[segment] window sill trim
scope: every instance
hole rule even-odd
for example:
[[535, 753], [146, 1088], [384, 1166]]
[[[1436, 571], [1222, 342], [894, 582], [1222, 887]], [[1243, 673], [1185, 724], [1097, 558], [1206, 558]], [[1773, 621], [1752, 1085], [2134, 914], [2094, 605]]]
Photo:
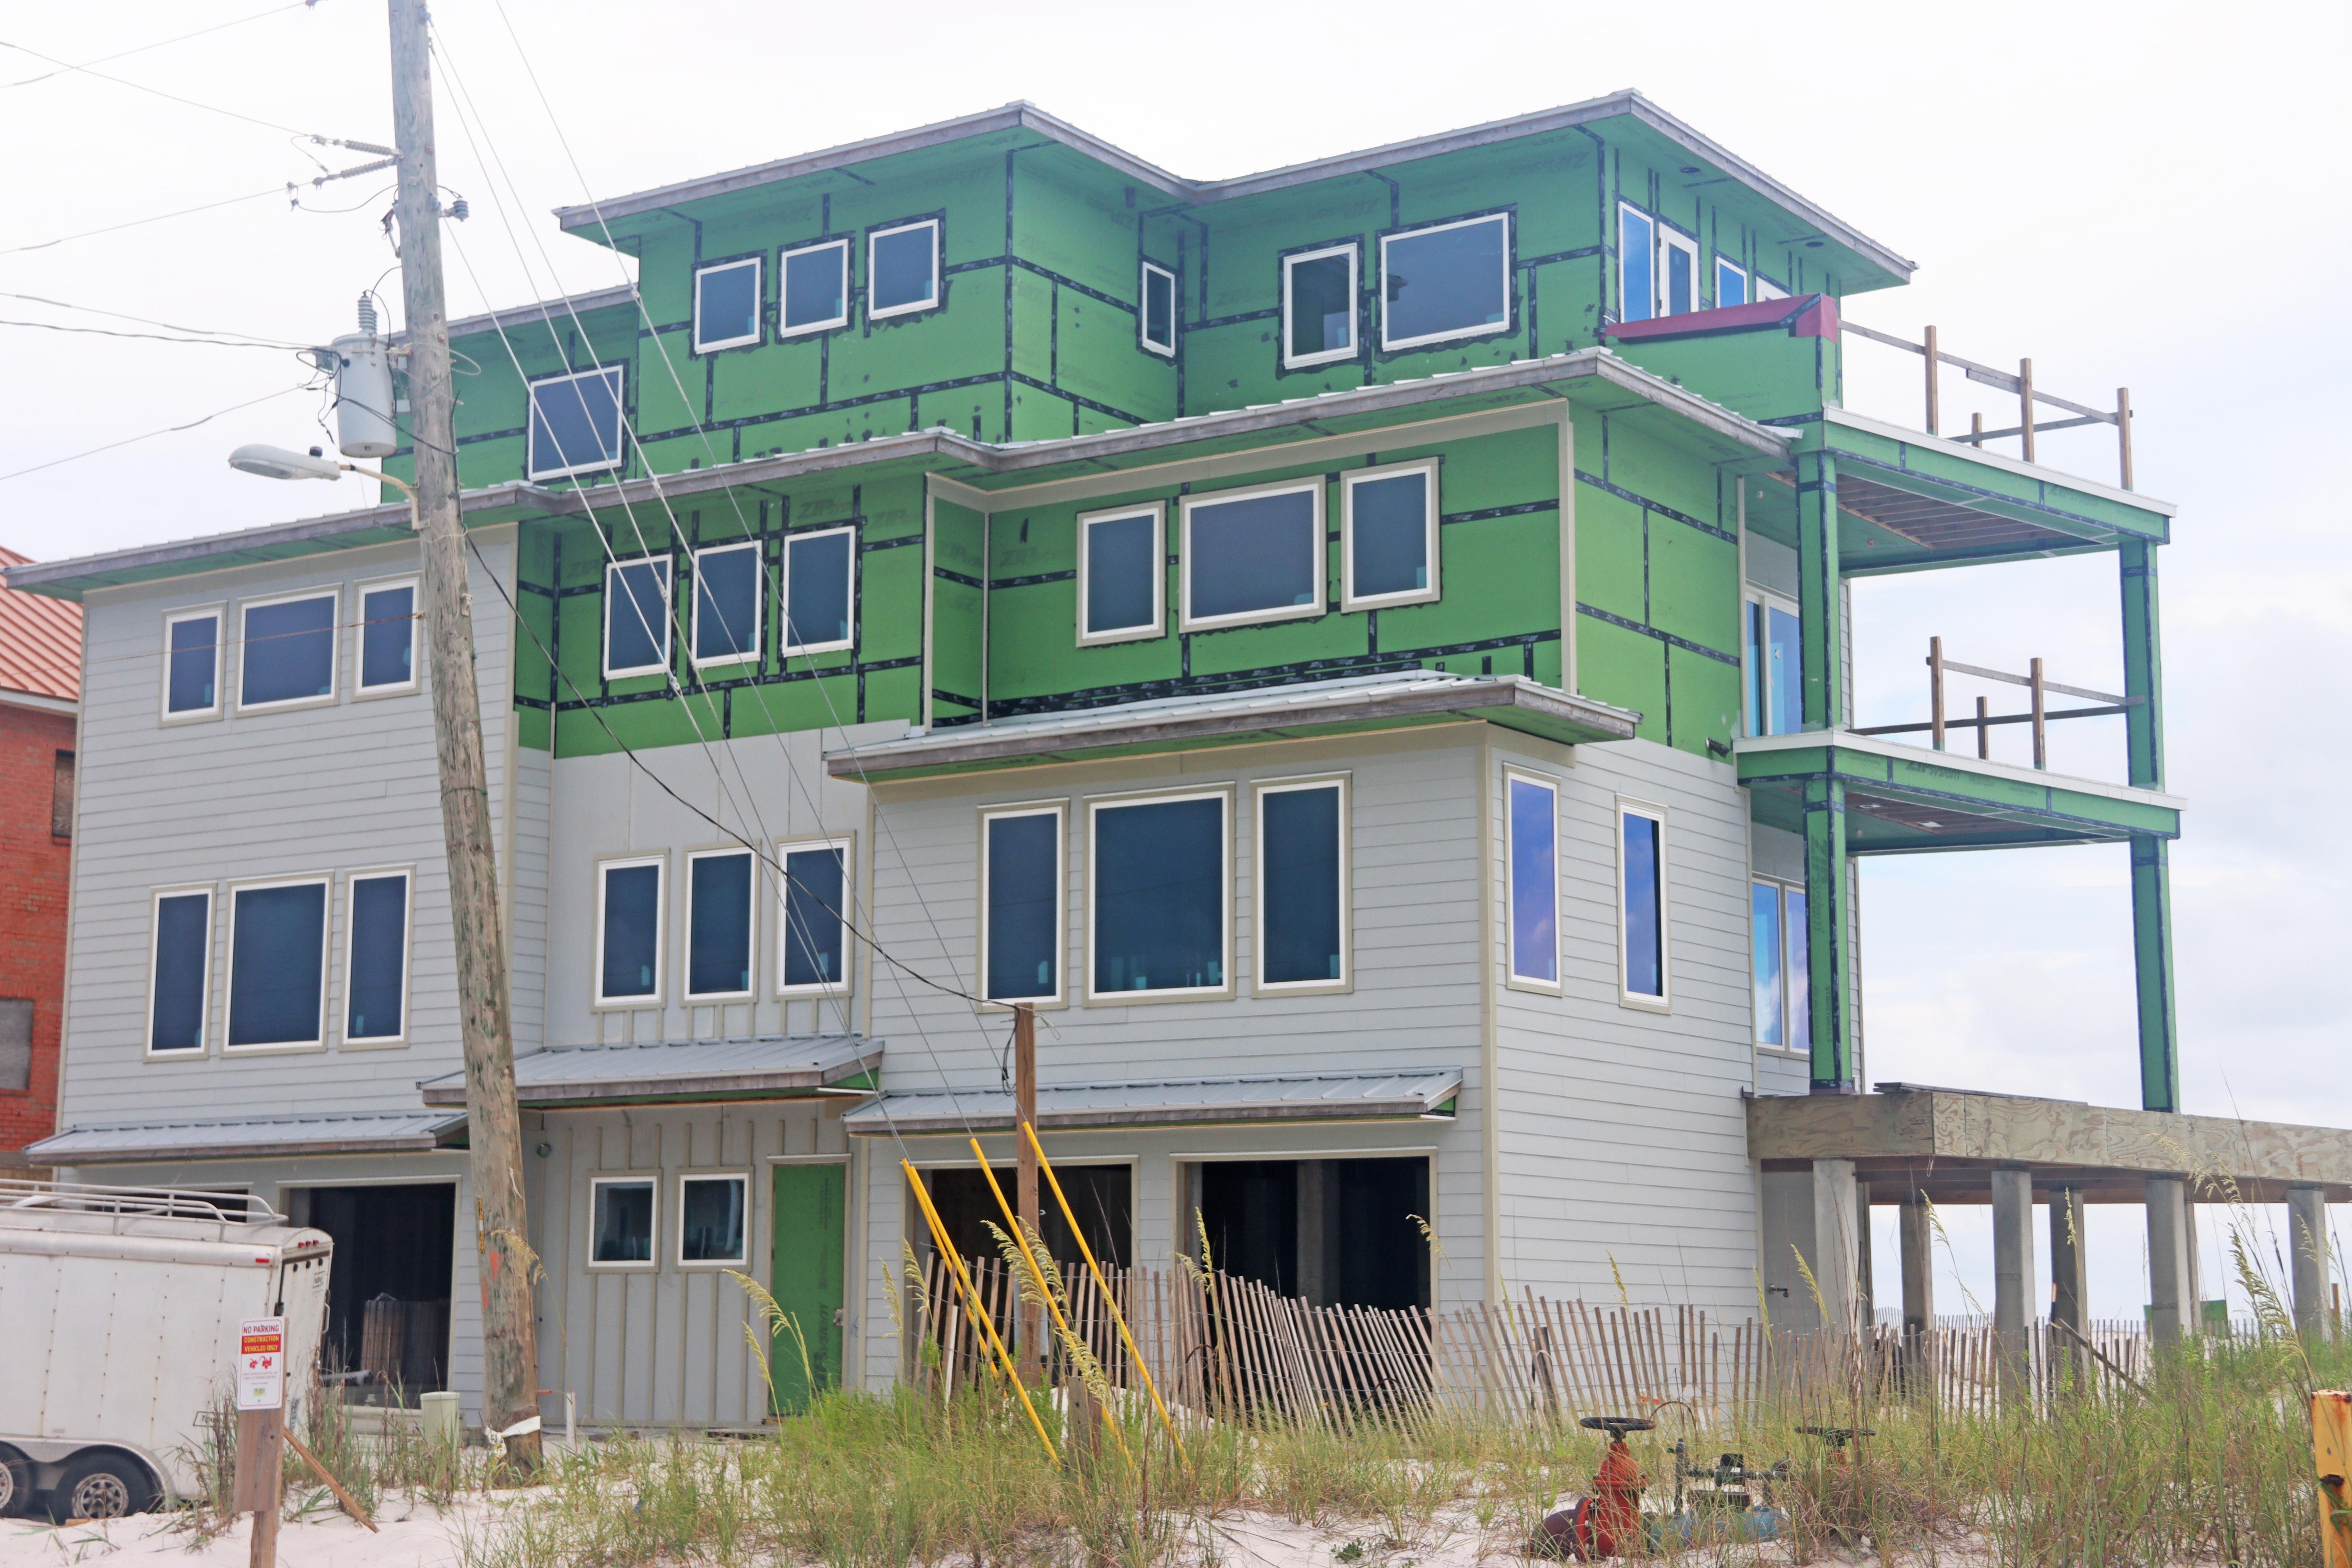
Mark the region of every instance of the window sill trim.
[[1342, 350], [1329, 350], [1301, 356], [1294, 356], [1286, 353], [1282, 357], [1281, 368], [1286, 372], [1318, 368], [1328, 365], [1360, 361], [1361, 353], [1360, 344], [1355, 344]]
[[242, 1046], [223, 1046], [221, 1054], [224, 1058], [324, 1053], [329, 1047], [324, 1041], [274, 1043]]
[[323, 695], [297, 698], [256, 703], [238, 702], [235, 710], [239, 717], [320, 708], [335, 705], [340, 700], [340, 692], [332, 692]]
[[1381, 347], [1383, 353], [1412, 352], [1475, 338], [1502, 337], [1515, 334], [1519, 329], [1511, 322], [1484, 323], [1433, 334], [1425, 334], [1411, 338], [1391, 340], [1383, 331]]
[[764, 340], [764, 328], [762, 331], [747, 336], [710, 342], [703, 342], [698, 339], [693, 345], [692, 353], [698, 356], [720, 353], [738, 348], [761, 345]]
[[1662, 1015], [1671, 1014], [1673, 1010], [1671, 994], [1664, 997], [1621, 991], [1619, 1005], [1623, 1008]]
[[421, 681], [413, 680], [401, 684], [353, 689], [351, 700], [359, 701], [416, 695], [423, 689]]
[[1181, 630], [1186, 633], [1220, 630], [1241, 626], [1318, 617], [1328, 613], [1328, 602], [1320, 602], [1308, 605], [1286, 606], [1269, 611], [1253, 611], [1204, 618], [1185, 616], [1181, 622]]
[[848, 315], [844, 315], [823, 321], [790, 326], [780, 326], [777, 333], [778, 342], [799, 339], [824, 331], [842, 330], [850, 324]]
[[719, 993], [687, 993], [682, 995], [680, 1005], [689, 1007], [755, 1003], [760, 999], [756, 989]]
[[145, 1062], [175, 1062], [209, 1060], [214, 1054], [209, 1046], [201, 1046], [184, 1049], [158, 1051], [151, 1047], [142, 1049], [142, 1058]]
[[1753, 1047], [1759, 1055], [1794, 1061], [1810, 1061], [1811, 1051], [1759, 1043]]
[[395, 1050], [407, 1048], [413, 1042], [404, 1034], [398, 1037], [343, 1039], [337, 1043], [336, 1049], [340, 1052]]
[[1171, 345], [1164, 347], [1145, 339], [1138, 338], [1139, 347], [1144, 351], [1172, 362], [1176, 357], [1175, 348]]
[[935, 291], [933, 296], [923, 300], [887, 307], [877, 307], [869, 302], [867, 315], [869, 321], [877, 321], [897, 318], [938, 309], [942, 301]]
[[681, 1258], [675, 1262], [674, 1267], [679, 1272], [701, 1272], [730, 1269], [740, 1270], [749, 1268], [749, 1260], [745, 1258], [688, 1260]]
[[[810, 645], [793, 645], [783, 647], [779, 650], [780, 658], [814, 655], [855, 650], [856, 645], [855, 637]], [[844, 669], [825, 673], [848, 674], [848, 669]]]
[[1276, 998], [1301, 996], [1310, 997], [1351, 994], [1356, 989], [1352, 976], [1337, 981], [1276, 983], [1253, 983], [1251, 992], [1252, 997]]
[[667, 1005], [661, 994], [656, 994], [641, 997], [595, 998], [591, 1001], [592, 1010], [602, 1012], [642, 1011], [662, 1011]]
[[1166, 1003], [1230, 1001], [1235, 997], [1234, 988], [1228, 986], [1177, 989], [1173, 988], [1097, 994], [1089, 992], [1082, 1005], [1090, 1008], [1124, 1006]]
[[1564, 983], [1507, 974], [1504, 983], [1506, 989], [1530, 994], [1553, 996], [1562, 996], [1566, 994]]
[[1154, 640], [1164, 637], [1166, 634], [1164, 620], [1147, 626], [1139, 626], [1098, 633], [1079, 633], [1076, 637], [1076, 647], [1091, 647]]
[[160, 726], [176, 726], [221, 721], [225, 716], [225, 709], [216, 705], [209, 710], [163, 713], [159, 720]]
[[689, 667], [698, 671], [720, 668], [733, 668], [760, 665], [763, 656], [759, 650], [748, 653], [705, 658], [689, 658]]
[[[847, 997], [852, 987], [845, 982], [807, 985], [781, 985], [774, 988], [773, 999], [785, 1001], [801, 1000], [819, 1000]], [[757, 999], [753, 994], [747, 993], [731, 1000], [750, 1001]]]
[[1441, 589], [1433, 586], [1428, 589], [1419, 589], [1381, 595], [1362, 596], [1342, 595], [1341, 607], [1343, 613], [1377, 610], [1424, 603], [1435, 603], [1442, 597]]
[[985, 1011], [1010, 1016], [1021, 1005], [1027, 1005], [1036, 1012], [1066, 1011], [1076, 1004], [1070, 998], [1057, 994], [1051, 996], [1027, 997], [1005, 999], [985, 999], [979, 1005]]
[[657, 1262], [604, 1262], [586, 1261], [582, 1267], [593, 1273], [604, 1272], [619, 1273], [657, 1273], [660, 1267]]
[[670, 673], [668, 664], [662, 664], [615, 669], [608, 668], [604, 670], [604, 678], [608, 680], [652, 678], [667, 678]]

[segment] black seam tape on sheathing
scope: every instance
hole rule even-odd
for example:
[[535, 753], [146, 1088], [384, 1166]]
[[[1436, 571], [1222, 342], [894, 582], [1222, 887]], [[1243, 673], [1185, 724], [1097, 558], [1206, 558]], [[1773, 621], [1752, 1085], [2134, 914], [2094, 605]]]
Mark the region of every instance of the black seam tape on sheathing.
[[1728, 542], [1738, 542], [1736, 533], [1667, 507], [1612, 483], [1599, 476], [1580, 469], [1575, 472], [1577, 479], [1663, 516]]
[[1655, 639], [1719, 662], [1736, 667], [1741, 662], [1737, 657], [1662, 630], [1656, 627], [1580, 602], [1577, 607], [1580, 614]]
[[[720, 681], [697, 682], [679, 688], [683, 696], [690, 697], [721, 693], [734, 689], [819, 679], [847, 678], [875, 672], [919, 667], [923, 661], [920, 655], [890, 659], [772, 672]], [[614, 706], [672, 699], [672, 690], [666, 687], [654, 690], [564, 701], [555, 704], [560, 711]]]

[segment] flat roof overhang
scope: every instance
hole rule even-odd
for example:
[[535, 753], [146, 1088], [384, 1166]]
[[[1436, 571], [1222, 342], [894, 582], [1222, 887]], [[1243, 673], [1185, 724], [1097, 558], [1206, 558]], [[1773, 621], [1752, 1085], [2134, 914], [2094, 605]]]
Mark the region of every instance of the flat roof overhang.
[[417, 1111], [73, 1126], [26, 1147], [21, 1157], [29, 1163], [46, 1166], [97, 1165], [306, 1155], [424, 1152], [465, 1146], [466, 1115], [436, 1110]]
[[[530, 1110], [592, 1110], [623, 1106], [791, 1099], [870, 1093], [884, 1054], [883, 1042], [853, 1036], [819, 1036], [549, 1047], [526, 1053], [516, 1059], [517, 1104]], [[425, 1106], [462, 1108], [466, 1103], [465, 1075], [459, 1072], [418, 1083]]]
[[1751, 820], [1786, 831], [1803, 833], [1806, 784], [1833, 777], [1845, 784], [1847, 851], [1855, 855], [2115, 842], [2138, 836], [2177, 838], [2186, 800], [2158, 792], [2083, 779], [1843, 731], [1809, 731], [1735, 741], [1735, 761], [1739, 783], [1749, 791]]
[[[1457, 1068], [1411, 1068], [1387, 1073], [1218, 1078], [1038, 1086], [1035, 1126], [1040, 1131], [1097, 1129], [1454, 1120], [1463, 1077]], [[1013, 1096], [993, 1087], [971, 1090], [893, 1091], [845, 1115], [844, 1128], [853, 1135], [933, 1136], [1008, 1131], [1017, 1127]]]
[[1875, 1205], [1899, 1203], [1906, 1190], [1923, 1190], [1935, 1203], [1988, 1204], [1992, 1170], [2028, 1168], [2038, 1200], [2058, 1186], [2078, 1186], [2089, 1203], [2144, 1203], [2149, 1176], [2184, 1176], [2204, 1183], [2232, 1183], [2243, 1202], [2282, 1203], [2292, 1187], [2320, 1188], [2331, 1202], [2352, 1201], [2352, 1131], [2115, 1108], [2037, 1098], [1889, 1085], [1867, 1095], [1763, 1096], [1747, 1100], [1748, 1153], [1768, 1171], [1808, 1170], [1816, 1159], [1852, 1159]]

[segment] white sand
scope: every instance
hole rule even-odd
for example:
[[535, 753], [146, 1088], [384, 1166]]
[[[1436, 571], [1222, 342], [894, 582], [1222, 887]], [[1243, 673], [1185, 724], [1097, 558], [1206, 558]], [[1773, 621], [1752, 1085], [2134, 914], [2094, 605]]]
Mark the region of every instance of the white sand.
[[[336, 1509], [316, 1512], [280, 1526], [278, 1558], [282, 1568], [458, 1568], [462, 1541], [469, 1531], [478, 1537], [499, 1509], [498, 1503], [464, 1500], [442, 1512], [426, 1502], [394, 1493], [386, 1498], [373, 1534]], [[58, 1568], [61, 1564], [129, 1562], [190, 1564], [194, 1568], [246, 1568], [250, 1557], [250, 1519], [243, 1516], [228, 1530], [191, 1552], [192, 1535], [173, 1513], [152, 1513], [113, 1521], [56, 1527], [31, 1519], [0, 1520], [0, 1568]]]

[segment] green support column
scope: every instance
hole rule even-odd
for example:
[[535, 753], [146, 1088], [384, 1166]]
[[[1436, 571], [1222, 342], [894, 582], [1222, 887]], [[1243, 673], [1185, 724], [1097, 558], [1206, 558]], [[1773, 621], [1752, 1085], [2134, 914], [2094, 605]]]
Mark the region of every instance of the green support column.
[[1829, 775], [1806, 781], [1804, 797], [1806, 910], [1806, 980], [1811, 1093], [1855, 1093], [1848, 984], [1852, 970], [1848, 953], [1852, 905], [1846, 846], [1845, 788], [1843, 779]]
[[1803, 728], [1808, 731], [1840, 730], [1845, 724], [1841, 571], [1836, 521], [1836, 473], [1834, 458], [1824, 453], [1807, 452], [1798, 455], [1798, 558]]
[[[2144, 1109], [2170, 1111], [2180, 1109], [2167, 840], [2135, 835], [2129, 844], [2133, 906], [2136, 987]], [[2126, 714], [2128, 782], [2137, 787], [2164, 788], [2161, 664], [2156, 545], [2134, 539], [2118, 547], [2126, 696], [2132, 702]]]

